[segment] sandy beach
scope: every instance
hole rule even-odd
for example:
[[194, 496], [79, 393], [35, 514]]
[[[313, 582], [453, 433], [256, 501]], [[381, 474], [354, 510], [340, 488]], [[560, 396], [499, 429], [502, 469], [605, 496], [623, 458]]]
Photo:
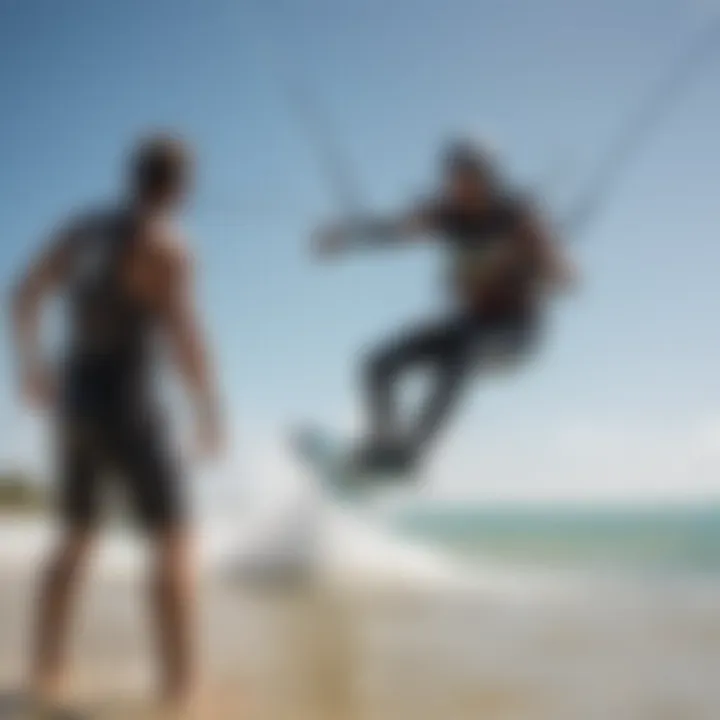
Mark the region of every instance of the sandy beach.
[[[225, 575], [207, 571], [203, 580], [202, 627], [205, 683], [201, 717], [210, 719], [307, 720], [423, 720], [491, 718], [497, 720], [715, 720], [720, 714], [720, 592], [711, 585], [664, 584], [576, 586], [573, 591], [550, 598], [523, 591], [521, 584], [508, 594], [464, 591], [442, 587], [414, 587], [410, 576], [394, 589], [303, 582], [287, 586], [230, 582]], [[72, 703], [85, 718], [152, 718], [152, 638], [146, 614], [142, 568], [112, 570], [101, 557], [89, 578], [80, 608], [73, 647]], [[0, 681], [2, 718], [22, 717], [9, 702], [22, 683], [38, 557], [23, 563], [0, 558]]]

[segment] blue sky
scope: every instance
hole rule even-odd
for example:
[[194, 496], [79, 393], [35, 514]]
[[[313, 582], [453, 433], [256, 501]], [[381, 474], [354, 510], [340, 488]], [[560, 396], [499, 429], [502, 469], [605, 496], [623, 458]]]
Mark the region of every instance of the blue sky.
[[[307, 254], [307, 234], [315, 222], [339, 212], [336, 197], [316, 161], [310, 141], [290, 109], [277, 67], [304, 83], [331, 119], [365, 203], [384, 211], [432, 187], [436, 149], [448, 132], [478, 133], [496, 143], [517, 180], [527, 184], [553, 175], [549, 198], [561, 210], [636, 105], [699, 31], [718, 17], [713, 5], [677, 0], [512, 0], [478, 3], [471, 0], [316, 0], [246, 3], [215, 0], [72, 0], [63, 3], [0, 0], [0, 203], [4, 237], [0, 247], [0, 281], [4, 287], [55, 222], [73, 208], [114, 197], [124, 151], [139, 132], [155, 126], [177, 128], [197, 144], [201, 165], [198, 196], [187, 214], [188, 229], [202, 260], [202, 302], [210, 321], [236, 440], [226, 473], [258, 481], [277, 470], [281, 435], [288, 424], [305, 418], [346, 428], [356, 416], [355, 362], [361, 349], [407, 322], [438, 311], [441, 301], [439, 256], [431, 250], [350, 258], [335, 266], [318, 266]], [[576, 252], [586, 282], [576, 296], [556, 306], [542, 352], [524, 371], [498, 384], [480, 382], [430, 469], [430, 492], [500, 497], [585, 497], [606, 493], [637, 497], [715, 493], [720, 483], [720, 385], [717, 381], [720, 339], [715, 320], [720, 304], [717, 190], [720, 185], [720, 49], [635, 163]], [[0, 419], [8, 430], [0, 440], [0, 459], [30, 462], [39, 452], [37, 423], [23, 415], [14, 400], [3, 331]], [[263, 455], [250, 472], [242, 455]]]

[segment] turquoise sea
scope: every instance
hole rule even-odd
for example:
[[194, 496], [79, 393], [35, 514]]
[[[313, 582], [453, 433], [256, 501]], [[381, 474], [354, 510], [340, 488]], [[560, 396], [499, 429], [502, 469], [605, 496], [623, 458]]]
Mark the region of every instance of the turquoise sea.
[[404, 535], [435, 544], [464, 557], [491, 557], [516, 563], [587, 569], [600, 568], [643, 572], [720, 574], [720, 500], [705, 505], [621, 506], [509, 506], [495, 507], [471, 505], [420, 507], [403, 510], [392, 522]]

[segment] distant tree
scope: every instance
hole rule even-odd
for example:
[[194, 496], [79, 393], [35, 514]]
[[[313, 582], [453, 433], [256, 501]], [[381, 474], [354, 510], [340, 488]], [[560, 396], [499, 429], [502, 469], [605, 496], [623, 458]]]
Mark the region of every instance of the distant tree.
[[27, 472], [15, 470], [0, 472], [0, 511], [35, 512], [47, 509], [49, 502], [48, 491]]
[[[0, 514], [35, 514], [45, 512], [51, 508], [51, 492], [49, 488], [28, 472], [19, 470], [0, 471]], [[131, 516], [128, 511], [127, 500], [122, 492], [113, 492], [113, 484], [111, 481], [105, 489], [103, 500], [103, 515], [113, 525], [123, 526], [129, 524]]]

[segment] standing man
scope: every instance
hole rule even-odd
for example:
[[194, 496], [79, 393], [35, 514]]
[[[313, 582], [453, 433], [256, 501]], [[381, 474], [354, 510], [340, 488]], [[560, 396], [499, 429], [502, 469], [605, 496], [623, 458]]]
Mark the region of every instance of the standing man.
[[[370, 218], [348, 226], [332, 226], [320, 232], [319, 243], [322, 254], [331, 254], [354, 248], [375, 247], [421, 238], [437, 239], [449, 256], [452, 309], [440, 319], [405, 331], [372, 353], [365, 366], [368, 424], [366, 435], [354, 454], [353, 471], [407, 472], [423, 457], [475, 373], [498, 351], [510, 358], [528, 353], [536, 335], [544, 298], [539, 289], [566, 287], [574, 275], [565, 256], [530, 203], [503, 183], [497, 166], [485, 150], [465, 141], [455, 141], [442, 154], [440, 187], [431, 198], [390, 219]], [[431, 370], [435, 383], [417, 415], [408, 423], [397, 416], [397, 386], [407, 371], [418, 366]]]
[[[193, 633], [195, 588], [192, 534], [186, 510], [179, 460], [169, 441], [168, 428], [157, 395], [156, 339], [165, 344], [193, 402], [200, 449], [206, 453], [218, 452], [221, 442], [220, 418], [202, 325], [196, 313], [192, 260], [171, 217], [182, 206], [191, 183], [192, 161], [185, 144], [171, 136], [158, 135], [141, 143], [132, 156], [125, 199], [116, 205], [66, 221], [19, 281], [14, 297], [13, 322], [22, 394], [29, 403], [54, 412], [58, 430], [57, 486], [63, 533], [45, 571], [39, 604], [31, 683], [38, 701], [52, 705], [60, 696], [65, 673], [66, 633], [74, 594], [95, 539], [104, 485], [112, 478], [127, 496], [137, 519], [152, 541], [155, 554], [153, 593], [165, 699], [174, 709], [184, 706], [195, 692], [195, 639]], [[40, 320], [45, 301], [60, 294], [66, 301], [69, 322], [66, 355], [59, 369], [50, 369], [41, 353]]]

